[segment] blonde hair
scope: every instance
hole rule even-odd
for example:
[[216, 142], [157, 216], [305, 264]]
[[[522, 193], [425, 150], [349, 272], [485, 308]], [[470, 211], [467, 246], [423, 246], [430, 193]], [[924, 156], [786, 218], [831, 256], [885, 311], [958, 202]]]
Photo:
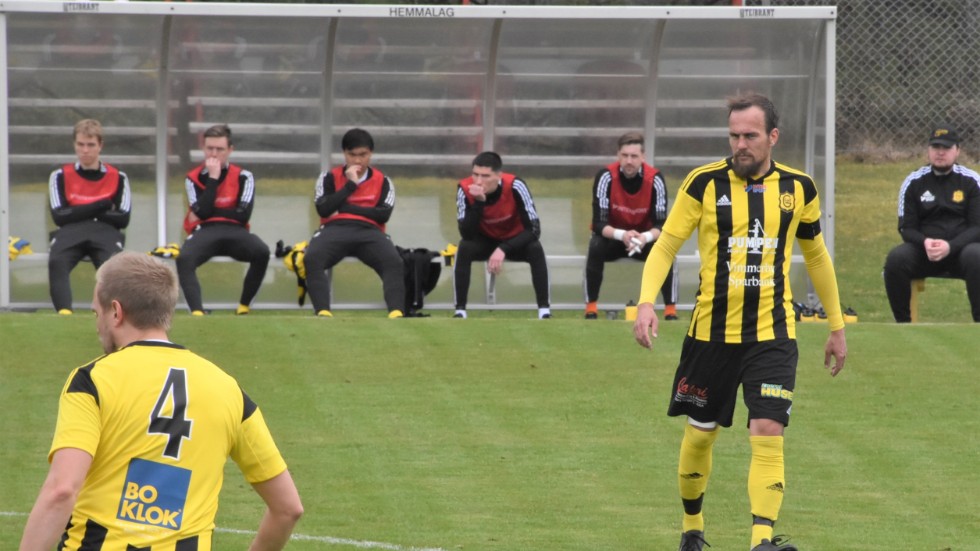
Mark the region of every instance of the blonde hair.
[[101, 123], [97, 120], [93, 119], [84, 119], [77, 122], [74, 127], [74, 132], [72, 136], [73, 141], [80, 133], [84, 136], [91, 136], [96, 138], [101, 146], [103, 142], [103, 131]]
[[148, 329], [159, 328], [166, 331], [170, 329], [172, 319], [178, 296], [178, 282], [174, 269], [151, 256], [134, 252], [122, 252], [113, 256], [100, 267], [96, 274], [97, 299], [103, 309], [109, 309], [113, 300], [118, 301], [131, 324], [138, 329]]

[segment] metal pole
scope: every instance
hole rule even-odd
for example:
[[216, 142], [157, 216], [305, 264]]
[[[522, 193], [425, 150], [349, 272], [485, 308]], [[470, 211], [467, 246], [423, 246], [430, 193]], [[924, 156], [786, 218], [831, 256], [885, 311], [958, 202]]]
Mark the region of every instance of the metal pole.
[[483, 111], [483, 147], [483, 151], [493, 151], [495, 146], [495, 124], [497, 71], [499, 47], [502, 19], [495, 19], [491, 35], [485, 84]]
[[659, 73], [659, 66], [661, 47], [666, 21], [658, 19], [654, 24], [651, 46], [645, 102], [646, 106], [644, 134], [647, 145], [645, 154], [646, 160], [651, 166], [655, 166], [656, 130], [656, 125]]
[[[10, 214], [10, 177], [9, 162], [10, 156], [8, 114], [8, 69], [7, 18], [5, 14], [0, 14], [0, 152], [2, 152], [4, 161], [0, 163], [0, 243], [8, 245], [10, 232], [9, 224]], [[10, 262], [7, 254], [0, 254], [0, 309], [7, 309], [10, 305]]]
[[331, 18], [329, 24], [323, 51], [324, 59], [321, 94], [321, 141], [320, 146], [321, 168], [327, 171], [331, 166], [331, 154], [333, 150], [333, 110], [334, 96], [333, 83], [334, 63], [333, 59], [336, 46], [337, 33], [339, 18]]
[[827, 105], [825, 111], [825, 169], [826, 185], [825, 210], [827, 218], [827, 227], [824, 233], [826, 245], [832, 258], [834, 257], [835, 242], [835, 160], [836, 142], [835, 138], [836, 58], [836, 20], [831, 20], [826, 23], [825, 45], [826, 49], [826, 87], [825, 92]]
[[160, 55], [160, 65], [158, 74], [156, 95], [155, 162], [155, 170], [157, 213], [157, 246], [164, 246], [167, 242], [167, 198], [169, 155], [168, 147], [169, 137], [169, 57], [173, 16], [165, 16], [162, 23]]

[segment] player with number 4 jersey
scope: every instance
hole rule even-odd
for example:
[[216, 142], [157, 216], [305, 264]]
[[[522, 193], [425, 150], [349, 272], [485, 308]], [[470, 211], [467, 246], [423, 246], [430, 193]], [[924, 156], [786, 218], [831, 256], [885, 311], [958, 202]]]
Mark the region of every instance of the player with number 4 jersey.
[[226, 459], [230, 456], [269, 507], [252, 549], [281, 549], [302, 510], [298, 494], [259, 409], [233, 378], [211, 362], [168, 340], [166, 334], [178, 294], [174, 271], [150, 256], [122, 252], [99, 269], [93, 306], [105, 355], [71, 373], [60, 397], [58, 419], [49, 457], [52, 468], [26, 526], [21, 549], [51, 549], [61, 539], [61, 549], [84, 551], [142, 549], [157, 551], [206, 551], [212, 549], [211, 539]]

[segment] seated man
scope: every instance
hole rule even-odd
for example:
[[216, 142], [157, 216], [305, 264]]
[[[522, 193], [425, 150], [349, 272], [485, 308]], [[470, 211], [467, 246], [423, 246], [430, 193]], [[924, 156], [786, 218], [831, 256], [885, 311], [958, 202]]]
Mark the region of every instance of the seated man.
[[382, 279], [384, 299], [391, 319], [401, 318], [405, 298], [404, 261], [385, 232], [385, 225], [391, 217], [395, 201], [395, 191], [391, 180], [380, 171], [370, 165], [374, 147], [373, 137], [364, 129], [354, 128], [345, 133], [341, 142], [345, 163], [321, 174], [316, 184], [314, 200], [316, 209], [321, 218], [321, 225], [311, 238], [305, 252], [306, 285], [316, 316], [333, 317], [330, 308], [330, 281], [325, 272], [347, 256], [354, 256], [374, 270]]
[[958, 134], [951, 127], [943, 126], [932, 131], [928, 146], [928, 165], [911, 173], [903, 183], [899, 194], [898, 213], [898, 228], [904, 242], [891, 250], [886, 259], [884, 269], [885, 288], [895, 320], [900, 323], [911, 322], [910, 301], [912, 280], [943, 275], [965, 279], [973, 320], [980, 323], [980, 218], [980, 174], [955, 163], [960, 152]]
[[[605, 262], [629, 257], [639, 261], [645, 261], [660, 233], [667, 214], [668, 195], [663, 176], [655, 167], [643, 162], [644, 138], [640, 132], [628, 132], [619, 138], [617, 161], [600, 170], [595, 178], [592, 197], [592, 236], [587, 254], [585, 277], [586, 304], [585, 319], [598, 319], [598, 299], [603, 276]], [[676, 320], [677, 289], [674, 280], [674, 270], [672, 266], [661, 290], [665, 304], [664, 319]]]
[[72, 164], [67, 164], [51, 173], [49, 181], [50, 210], [53, 221], [59, 228], [51, 234], [48, 264], [50, 294], [56, 311], [63, 315], [72, 315], [72, 293], [70, 283], [70, 273], [82, 258], [89, 257], [97, 269], [114, 254], [122, 251], [125, 239], [121, 230], [127, 227], [130, 220], [131, 194], [127, 174], [99, 160], [103, 144], [103, 134], [100, 122], [92, 119], [78, 121], [74, 128], [74, 148], [78, 160]]
[[502, 172], [502, 158], [496, 153], [488, 151], [479, 154], [473, 159], [471, 176], [459, 182], [457, 192], [457, 219], [461, 237], [454, 263], [455, 318], [466, 318], [467, 299], [471, 276], [471, 262], [476, 261], [487, 261], [487, 271], [492, 274], [500, 274], [505, 259], [525, 261], [531, 265], [532, 283], [535, 291], [539, 319], [551, 319], [549, 279], [545, 253], [540, 242], [540, 224], [531, 194], [525, 182], [512, 174]]
[[236, 313], [242, 315], [249, 313], [251, 303], [261, 286], [270, 258], [270, 249], [261, 239], [249, 231], [248, 226], [254, 204], [255, 181], [251, 172], [228, 162], [234, 149], [231, 130], [227, 125], [215, 125], [204, 132], [204, 163], [188, 172], [185, 185], [190, 207], [183, 225], [189, 236], [182, 246], [176, 262], [181, 289], [193, 316], [204, 316], [204, 311], [200, 284], [196, 276], [196, 269], [215, 256], [229, 256], [237, 261], [249, 263]]

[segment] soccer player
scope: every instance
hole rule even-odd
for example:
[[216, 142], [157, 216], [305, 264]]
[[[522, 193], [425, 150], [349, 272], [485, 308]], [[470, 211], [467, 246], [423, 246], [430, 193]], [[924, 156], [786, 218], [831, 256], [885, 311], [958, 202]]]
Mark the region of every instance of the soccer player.
[[89, 257], [97, 270], [109, 257], [123, 250], [125, 238], [122, 232], [130, 222], [131, 194], [129, 180], [125, 173], [100, 160], [103, 143], [103, 131], [99, 120], [85, 119], [76, 123], [73, 133], [76, 163], [67, 164], [51, 173], [49, 181], [50, 210], [53, 221], [60, 228], [52, 234], [49, 251], [48, 266], [50, 293], [55, 310], [62, 315], [71, 315], [73, 311], [70, 273], [83, 258]]
[[885, 262], [884, 273], [885, 288], [895, 320], [900, 323], [910, 323], [911, 280], [947, 274], [964, 279], [974, 322], [980, 322], [980, 174], [956, 163], [960, 151], [958, 134], [952, 127], [942, 126], [934, 129], [930, 135], [927, 154], [929, 165], [916, 170], [909, 175], [901, 186], [898, 204], [898, 230], [904, 242], [890, 250]]
[[[643, 161], [644, 137], [640, 132], [628, 132], [618, 139], [617, 161], [601, 169], [595, 177], [592, 196], [592, 234], [586, 259], [585, 282], [586, 302], [585, 319], [598, 319], [598, 299], [606, 262], [624, 258], [633, 258], [639, 261], [645, 261], [666, 220], [668, 199], [665, 181], [659, 170]], [[664, 317], [668, 320], [676, 320], [677, 291], [673, 267], [667, 273], [662, 292], [665, 304]]]
[[315, 314], [320, 317], [333, 317], [330, 308], [330, 280], [324, 272], [348, 256], [353, 256], [370, 267], [381, 277], [385, 302], [391, 319], [402, 318], [405, 299], [404, 262], [385, 230], [385, 226], [392, 214], [395, 204], [395, 189], [390, 179], [378, 169], [370, 165], [375, 145], [372, 135], [359, 127], [345, 133], [341, 142], [345, 164], [321, 173], [315, 188], [314, 203], [322, 223], [310, 240], [305, 253], [306, 284]]
[[257, 406], [232, 377], [213, 364], [169, 340], [168, 333], [178, 294], [174, 271], [149, 255], [130, 252], [114, 256], [97, 271], [93, 303], [99, 339], [106, 354], [71, 372], [61, 394], [56, 429], [48, 457], [51, 467], [24, 529], [20, 551], [45, 551], [56, 548], [71, 551], [105, 549], [210, 550], [225, 462], [230, 456], [268, 507], [250, 550], [282, 550], [303, 510], [298, 492]]
[[457, 192], [457, 219], [461, 238], [454, 263], [455, 318], [467, 318], [466, 309], [473, 261], [487, 261], [487, 271], [492, 274], [501, 274], [504, 259], [527, 261], [530, 265], [533, 285], [535, 292], [539, 319], [551, 319], [550, 302], [550, 286], [545, 253], [540, 242], [540, 223], [531, 194], [525, 182], [514, 175], [502, 171], [502, 159], [496, 152], [487, 151], [479, 154], [473, 159], [471, 175], [458, 183]]
[[680, 551], [701, 551], [705, 544], [702, 505], [712, 468], [712, 447], [721, 427], [731, 427], [739, 384], [747, 409], [751, 459], [748, 478], [748, 494], [753, 520], [750, 547], [753, 551], [797, 551], [773, 532], [785, 491], [783, 440], [793, 401], [798, 356], [789, 275], [794, 239], [799, 243], [809, 276], [827, 312], [830, 335], [826, 343], [824, 364], [835, 377], [843, 368], [847, 350], [834, 267], [821, 235], [819, 201], [814, 183], [809, 176], [772, 160], [772, 150], [779, 138], [778, 117], [773, 103], [763, 95], [751, 94], [728, 100], [730, 157], [696, 169], [687, 176], [644, 268], [637, 318], [632, 329], [638, 344], [650, 349], [659, 325], [652, 303], [681, 244], [697, 230], [701, 262], [699, 294], [672, 387], [668, 416], [687, 416], [678, 467], [679, 491], [684, 510]]
[[255, 181], [251, 172], [228, 162], [234, 150], [231, 128], [223, 124], [210, 127], [204, 133], [204, 163], [187, 173], [185, 187], [190, 207], [183, 225], [188, 237], [180, 249], [177, 266], [181, 289], [193, 316], [204, 316], [204, 310], [200, 284], [196, 275], [196, 269], [215, 256], [226, 255], [238, 261], [249, 263], [236, 313], [241, 316], [250, 313], [250, 306], [262, 283], [270, 258], [270, 249], [260, 238], [250, 232], [248, 226], [254, 205]]

